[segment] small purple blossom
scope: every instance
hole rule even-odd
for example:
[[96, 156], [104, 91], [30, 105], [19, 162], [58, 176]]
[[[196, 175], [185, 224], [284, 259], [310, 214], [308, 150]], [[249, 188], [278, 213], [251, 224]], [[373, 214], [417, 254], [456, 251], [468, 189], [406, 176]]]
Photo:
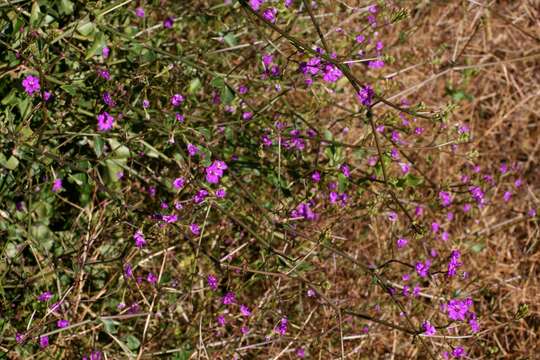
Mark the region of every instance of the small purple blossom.
[[141, 230], [137, 230], [133, 236], [133, 238], [135, 241], [135, 246], [138, 248], [142, 248], [146, 243], [144, 236]]
[[111, 79], [111, 77], [109, 71], [105, 69], [98, 71], [98, 76], [99, 76], [105, 80], [107, 81]]
[[397, 245], [398, 249], [400, 249], [404, 247], [408, 244], [408, 240], [405, 238], [399, 238], [397, 241]]
[[69, 321], [65, 319], [61, 319], [57, 321], [57, 327], [60, 328], [64, 328], [68, 326], [69, 326]]
[[150, 272], [149, 272], [146, 279], [149, 283], [153, 285], [157, 283], [158, 279], [156, 275], [154, 273]]
[[45, 302], [51, 299], [52, 297], [52, 293], [48, 291], [45, 291], [38, 296], [37, 300], [40, 302]]
[[52, 192], [58, 192], [62, 190], [62, 180], [61, 178], [57, 178], [53, 181]]
[[137, 7], [135, 10], [135, 14], [137, 17], [144, 18], [145, 16], [145, 12], [143, 8], [141, 7]]
[[194, 156], [198, 153], [199, 150], [198, 150], [197, 146], [194, 145], [190, 143], [190, 144], [187, 145], [187, 148], [189, 156], [193, 157]]
[[250, 0], [249, 3], [250, 7], [255, 11], [258, 11], [263, 3], [266, 1], [264, 0]]
[[232, 304], [236, 302], [236, 297], [234, 293], [232, 292], [227, 292], [223, 298], [222, 297], [222, 302], [224, 305], [228, 305]]
[[40, 336], [39, 340], [41, 349], [42, 348], [46, 348], [45, 347], [49, 346], [49, 340], [48, 336], [44, 335], [42, 336]]
[[427, 277], [428, 275], [431, 264], [431, 262], [428, 258], [425, 262], [417, 262], [415, 266], [416, 271], [419, 276], [423, 278]]
[[242, 304], [240, 307], [240, 311], [242, 315], [242, 316], [247, 317], [251, 316], [251, 310], [247, 306]]
[[218, 199], [222, 199], [226, 197], [227, 194], [225, 189], [221, 188], [215, 191], [215, 195]]
[[23, 79], [22, 84], [26, 93], [31, 96], [35, 93], [40, 91], [40, 82], [39, 78], [31, 75], [28, 75]]
[[163, 22], [163, 27], [168, 29], [172, 28], [174, 22], [174, 18], [172, 17], [167, 17]]
[[271, 23], [275, 23], [276, 19], [277, 11], [278, 10], [272, 7], [271, 7], [264, 10], [263, 15], [262, 15], [265, 20]]
[[191, 233], [194, 235], [200, 235], [200, 226], [197, 224], [194, 223], [189, 226], [190, 228]]
[[436, 331], [435, 327], [431, 325], [429, 321], [428, 322], [427, 320], [423, 322], [422, 326], [424, 330], [424, 334], [427, 336], [431, 336], [435, 334], [436, 332]]
[[357, 95], [358, 99], [362, 105], [369, 106], [371, 105], [373, 98], [375, 94], [372, 87], [369, 85], [365, 85], [358, 93]]
[[185, 99], [181, 94], [175, 94], [171, 97], [170, 101], [172, 105], [176, 107], [180, 105]]
[[447, 207], [448, 206], [452, 203], [452, 199], [451, 194], [447, 192], [442, 191], [440, 192], [439, 193], [439, 198], [443, 207]]
[[173, 180], [173, 187], [178, 190], [183, 188], [185, 184], [185, 180], [184, 177], [180, 177]]
[[202, 202], [208, 195], [208, 191], [204, 190], [206, 189], [201, 189], [194, 195], [193, 199], [194, 203], [198, 204]]
[[211, 290], [217, 290], [218, 286], [218, 280], [216, 276], [212, 275], [208, 275], [207, 277], [207, 281], [208, 285], [209, 286]]
[[99, 131], [103, 132], [111, 130], [114, 124], [114, 117], [112, 116], [107, 112], [103, 112], [97, 116], [98, 126], [98, 131]]
[[104, 47], [103, 47], [102, 51], [102, 55], [104, 59], [107, 59], [109, 57], [110, 53], [110, 48], [106, 46]]
[[276, 328], [276, 332], [282, 336], [283, 336], [286, 334], [288, 327], [288, 319], [285, 317], [283, 317], [280, 321], [279, 325]]

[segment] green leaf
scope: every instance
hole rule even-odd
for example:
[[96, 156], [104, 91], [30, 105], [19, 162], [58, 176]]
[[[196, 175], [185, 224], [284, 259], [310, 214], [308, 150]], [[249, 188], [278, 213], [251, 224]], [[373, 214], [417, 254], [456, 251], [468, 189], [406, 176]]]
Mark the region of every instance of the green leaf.
[[18, 167], [19, 161], [17, 158], [12, 155], [7, 161], [2, 164], [5, 167], [10, 170], [14, 170]]
[[188, 92], [191, 94], [198, 92], [202, 87], [202, 84], [200, 79], [199, 78], [196, 78], [192, 79], [189, 85]]
[[39, 26], [40, 20], [42, 16], [39, 5], [39, 2], [35, 1], [32, 6], [31, 12], [30, 21], [31, 26], [35, 27]]
[[87, 22], [77, 27], [77, 31], [84, 36], [88, 36], [92, 34], [95, 31], [96, 27], [94, 23], [92, 22]]
[[69, 0], [60, 0], [59, 5], [59, 10], [61, 14], [70, 15], [73, 13], [74, 7], [73, 3]]
[[233, 33], [228, 33], [224, 38], [225, 43], [231, 47], [237, 45], [238, 41], [236, 37]]
[[94, 42], [93, 42], [92, 46], [88, 49], [86, 53], [85, 60], [88, 60], [101, 50], [106, 46], [106, 40], [105, 36], [102, 32], [98, 32], [95, 36]]
[[116, 326], [119, 325], [119, 322], [113, 320], [107, 319], [101, 319], [101, 320], [104, 324], [106, 332], [113, 334], [117, 334], [117, 330]]
[[134, 350], [138, 349], [140, 345], [140, 341], [136, 337], [132, 335], [128, 335], [126, 338], [127, 346], [130, 350]]

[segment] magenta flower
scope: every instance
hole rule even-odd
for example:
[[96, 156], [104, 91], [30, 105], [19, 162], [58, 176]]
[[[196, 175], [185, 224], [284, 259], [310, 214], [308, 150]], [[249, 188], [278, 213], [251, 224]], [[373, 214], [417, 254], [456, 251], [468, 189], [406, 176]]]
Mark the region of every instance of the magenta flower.
[[47, 102], [51, 99], [52, 95], [52, 93], [48, 91], [44, 91], [43, 96], [44, 101]]
[[175, 118], [178, 122], [183, 123], [185, 121], [185, 117], [183, 115], [179, 113], [175, 113]]
[[45, 302], [51, 299], [52, 297], [52, 296], [51, 292], [47, 291], [44, 292], [38, 296], [37, 300], [40, 302]]
[[107, 112], [103, 112], [97, 116], [98, 126], [98, 131], [102, 131], [103, 132], [111, 130], [114, 124], [114, 117], [112, 116]]
[[445, 207], [449, 206], [452, 202], [452, 198], [451, 194], [447, 192], [442, 191], [440, 192], [439, 193], [439, 198], [443, 207]]
[[311, 176], [312, 181], [316, 183], [318, 183], [321, 179], [321, 174], [317, 171], [315, 171]]
[[370, 106], [372, 102], [373, 98], [375, 94], [372, 87], [370, 85], [366, 85], [358, 92], [357, 96], [361, 104], [366, 106]]
[[443, 310], [448, 313], [448, 317], [452, 320], [458, 321], [459, 320], [465, 320], [467, 316], [473, 313], [470, 310], [473, 304], [471, 299], [468, 298], [463, 300], [455, 299], [450, 300], [448, 303], [443, 305]]
[[350, 176], [350, 169], [348, 165], [344, 164], [343, 163], [340, 167], [340, 169], [345, 177], [349, 178]]
[[157, 283], [158, 278], [157, 277], [154, 273], [150, 272], [149, 272], [147, 276], [147, 281], [151, 284], [153, 285]]
[[186, 99], [180, 94], [175, 94], [171, 97], [170, 101], [173, 106], [178, 106]]
[[180, 177], [173, 180], [173, 187], [176, 189], [182, 189], [184, 187], [185, 183], [185, 179], [182, 177]]
[[427, 277], [428, 275], [431, 264], [431, 262], [428, 258], [424, 263], [422, 262], [417, 262], [415, 268], [418, 275], [423, 278]]
[[145, 14], [145, 12], [143, 8], [141, 7], [139, 7], [135, 9], [135, 14], [137, 17], [144, 18]]
[[146, 242], [143, 234], [141, 230], [137, 230], [133, 236], [133, 238], [135, 241], [135, 245], [137, 248], [141, 248], [146, 245]]
[[399, 238], [397, 241], [397, 245], [398, 249], [400, 249], [404, 247], [408, 244], [408, 240], [404, 238]]
[[328, 64], [327, 66], [326, 64], [324, 71], [323, 80], [330, 83], [333, 83], [339, 80], [343, 75], [342, 71], [332, 64]]
[[300, 358], [304, 358], [305, 356], [305, 352], [303, 348], [300, 348], [296, 349], [296, 355]]
[[102, 55], [104, 59], [107, 59], [108, 58], [110, 54], [110, 50], [109, 47], [105, 46], [106, 47], [103, 47], [102, 51]]
[[286, 334], [288, 327], [288, 319], [285, 317], [283, 317], [280, 321], [279, 325], [276, 327], [275, 331], [282, 336], [283, 336]]
[[250, 0], [249, 3], [250, 7], [255, 11], [258, 11], [265, 0]]
[[31, 75], [28, 75], [23, 79], [22, 84], [26, 93], [31, 96], [35, 93], [40, 91], [40, 81], [38, 77], [35, 77]]
[[212, 275], [208, 275], [207, 278], [207, 282], [209, 287], [213, 290], [217, 290], [218, 286], [218, 280], [216, 276]]
[[194, 195], [193, 199], [194, 203], [198, 204], [202, 202], [208, 195], [208, 191], [204, 190], [206, 189], [201, 189]]
[[49, 346], [49, 340], [48, 336], [42, 335], [44, 336], [40, 336], [40, 346], [41, 348], [45, 348], [45, 347]]
[[271, 7], [264, 10], [263, 15], [262, 15], [265, 20], [271, 23], [275, 23], [276, 19], [277, 10], [275, 8]]
[[61, 178], [57, 178], [53, 181], [52, 192], [58, 192], [62, 190], [62, 180]]
[[463, 347], [457, 347], [452, 351], [452, 355], [455, 357], [453, 358], [464, 358], [466, 355], [466, 353]]
[[240, 307], [240, 311], [242, 315], [243, 316], [247, 317], [251, 316], [251, 310], [247, 306], [242, 304]]
[[105, 69], [106, 70], [100, 70], [98, 71], [98, 75], [105, 80], [110, 80], [111, 78], [109, 71]]
[[104, 103], [110, 107], [114, 107], [116, 106], [116, 102], [112, 99], [112, 97], [108, 91], [104, 92], [102, 96]]
[[242, 115], [242, 119], [246, 121], [250, 120], [253, 116], [253, 113], [251, 112], [244, 112]]
[[234, 293], [232, 292], [227, 292], [225, 296], [222, 298], [222, 302], [224, 305], [228, 305], [232, 304], [236, 302], [236, 297]]
[[191, 231], [193, 235], [199, 235], [200, 233], [200, 227], [199, 225], [194, 223], [190, 225], [190, 231]]
[[174, 18], [172, 17], [167, 17], [163, 22], [163, 26], [168, 29], [172, 28], [174, 22]]
[[190, 143], [190, 144], [187, 145], [187, 148], [189, 156], [193, 157], [194, 156], [198, 153], [198, 150], [197, 146], [194, 145]]
[[225, 189], [221, 188], [217, 190], [216, 189], [215, 195], [218, 199], [222, 199], [226, 197], [227, 194]]
[[424, 321], [422, 325], [422, 326], [424, 330], [424, 334], [427, 336], [431, 336], [435, 334], [436, 332], [436, 331], [435, 327], [431, 325], [429, 321]]
[[129, 263], [124, 266], [124, 275], [126, 278], [130, 278], [133, 277], [133, 273], [131, 263], [130, 265]]
[[142, 105], [144, 109], [147, 109], [150, 105], [150, 104], [149, 100], [145, 99], [142, 101]]
[[68, 326], [69, 326], [69, 321], [64, 319], [61, 319], [57, 321], [57, 327], [60, 328], [64, 328]]

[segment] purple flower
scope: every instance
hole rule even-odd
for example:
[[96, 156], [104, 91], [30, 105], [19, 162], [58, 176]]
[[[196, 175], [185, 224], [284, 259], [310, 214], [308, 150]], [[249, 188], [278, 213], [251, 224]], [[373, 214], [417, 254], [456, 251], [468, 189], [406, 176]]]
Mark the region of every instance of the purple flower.
[[451, 194], [447, 192], [442, 191], [440, 192], [439, 193], [439, 198], [443, 207], [447, 207], [448, 206], [452, 203], [452, 199]]
[[225, 162], [219, 160], [215, 160], [210, 166], [205, 169], [206, 175], [206, 181], [211, 184], [215, 184], [219, 183], [220, 180], [223, 175], [223, 171], [227, 169], [228, 167]]
[[112, 129], [114, 122], [114, 117], [112, 116], [107, 112], [103, 112], [97, 116], [98, 126], [98, 131], [102, 131], [102, 132], [111, 130]]
[[108, 58], [110, 54], [110, 50], [109, 47], [105, 46], [102, 50], [102, 54], [103, 58], [107, 59]]
[[350, 177], [350, 169], [348, 165], [344, 164], [343, 163], [340, 167], [340, 169], [345, 177], [348, 178]]
[[248, 333], [249, 333], [249, 327], [247, 326], [242, 326], [241, 329], [242, 334], [245, 335]]
[[169, 214], [171, 215], [166, 215], [162, 216], [162, 220], [168, 223], [173, 223], [177, 221], [178, 220], [178, 216], [175, 214]]
[[173, 187], [176, 189], [182, 189], [184, 187], [185, 183], [185, 179], [182, 177], [180, 177], [173, 180]]
[[135, 246], [138, 248], [142, 248], [146, 243], [144, 236], [141, 230], [137, 230], [133, 236], [133, 238], [135, 241]]
[[405, 238], [399, 238], [397, 241], [397, 247], [400, 249], [404, 247], [408, 244], [408, 240]]
[[146, 109], [150, 106], [150, 102], [146, 99], [145, 98], [142, 102], [142, 105], [144, 109]]
[[510, 201], [512, 194], [510, 191], [506, 191], [503, 196], [503, 200], [506, 202]]
[[253, 113], [251, 112], [243, 112], [242, 117], [242, 119], [246, 121], [250, 120], [253, 116]]
[[398, 216], [396, 212], [392, 211], [390, 212], [389, 212], [387, 216], [388, 216], [389, 221], [394, 222], [396, 222], [398, 220]]
[[251, 314], [251, 310], [247, 306], [242, 304], [240, 307], [240, 311], [242, 315], [242, 316], [249, 317]]
[[448, 317], [452, 320], [458, 321], [459, 320], [465, 320], [468, 315], [471, 314], [470, 309], [472, 306], [472, 300], [470, 299], [461, 300], [457, 299], [452, 299], [444, 306], [444, 310], [448, 313]]
[[186, 99], [180, 94], [175, 94], [171, 97], [170, 101], [173, 106], [178, 106]]
[[306, 220], [314, 220], [316, 219], [316, 215], [312, 210], [309, 203], [300, 203], [295, 210], [292, 211], [291, 216], [295, 218], [297, 217], [301, 217], [305, 219]]
[[207, 278], [207, 282], [209, 287], [213, 290], [217, 290], [218, 284], [218, 280], [216, 276], [212, 275], [208, 275]]
[[250, 0], [249, 3], [250, 7], [255, 11], [258, 11], [263, 3], [266, 1], [264, 0]]
[[372, 100], [375, 94], [372, 87], [369, 85], [365, 85], [358, 93], [358, 98], [361, 104], [366, 106], [370, 106], [372, 102]]
[[321, 176], [319, 172], [317, 171], [315, 171], [311, 176], [312, 181], [316, 183], [317, 183], [321, 180]]
[[536, 213], [536, 209], [535, 208], [531, 208], [528, 212], [528, 215], [531, 217], [535, 217], [537, 212]]
[[280, 324], [277, 326], [276, 331], [277, 332], [282, 336], [286, 334], [288, 326], [288, 319], [285, 317], [284, 317], [280, 320]]
[[48, 91], [44, 91], [43, 96], [44, 101], [47, 102], [51, 99], [52, 95], [52, 93]]
[[53, 181], [52, 192], [60, 192], [58, 191], [62, 190], [62, 180], [61, 178], [57, 178]]
[[167, 17], [163, 22], [164, 29], [165, 28], [172, 28], [174, 20], [174, 18], [172, 17]]
[[189, 156], [193, 157], [194, 156], [198, 153], [198, 150], [197, 146], [194, 145], [190, 143], [190, 144], [187, 145], [187, 148]]
[[191, 231], [193, 235], [200, 235], [200, 226], [197, 224], [194, 223], [190, 225], [190, 231]]
[[201, 189], [194, 195], [193, 199], [194, 203], [198, 204], [202, 202], [208, 195], [208, 191], [204, 190], [206, 189]]
[[31, 96], [35, 93], [40, 91], [40, 81], [38, 77], [35, 77], [31, 75], [28, 75], [23, 79], [22, 84], [26, 93]]
[[175, 118], [178, 122], [183, 123], [185, 121], [185, 117], [179, 113], [176, 113], [175, 116]]
[[139, 7], [135, 9], [135, 14], [137, 17], [144, 18], [145, 14], [145, 12], [143, 8], [141, 7]]
[[234, 293], [232, 292], [227, 292], [225, 296], [222, 298], [222, 302], [224, 305], [228, 305], [232, 304], [236, 302], [236, 297]]
[[225, 198], [226, 194], [227, 194], [225, 189], [221, 188], [217, 190], [216, 189], [215, 196], [220, 199], [221, 199]]
[[69, 326], [69, 321], [64, 319], [61, 319], [57, 321], [57, 327], [60, 328], [64, 328], [68, 326]]
[[221, 326], [225, 326], [226, 322], [225, 317], [224, 315], [219, 315], [217, 318], [218, 325]]
[[116, 104], [114, 100], [112, 98], [109, 92], [104, 92], [102, 96], [104, 103], [108, 105], [110, 107], [114, 107]]
[[147, 280], [150, 284], [154, 285], [157, 281], [158, 280], [156, 275], [151, 272], [149, 272], [147, 276]]
[[20, 344], [24, 341], [25, 337], [25, 335], [26, 334], [22, 333], [17, 332], [15, 338], [17, 343]]
[[111, 79], [109, 71], [105, 69], [106, 70], [99, 70], [98, 72], [98, 76], [99, 76], [108, 81], [109, 80]]
[[262, 15], [265, 20], [271, 23], [275, 23], [276, 19], [277, 10], [275, 8], [271, 7], [264, 10], [263, 15]]
[[361, 43], [365, 41], [365, 36], [363, 35], [357, 35], [356, 38], [355, 37], [357, 43]]
[[247, 93], [248, 91], [248, 87], [244, 85], [240, 85], [238, 89], [238, 92], [243, 95]]
[[124, 275], [126, 278], [130, 278], [133, 277], [133, 273], [131, 263], [130, 265], [129, 263], [124, 266]]
[[435, 334], [436, 332], [436, 331], [435, 327], [431, 325], [429, 321], [428, 322], [427, 320], [423, 322], [422, 326], [424, 330], [424, 334], [427, 336], [431, 336]]
[[305, 352], [303, 348], [300, 348], [296, 349], [296, 355], [300, 358], [304, 358], [305, 356]]
[[342, 71], [332, 64], [330, 64], [325, 66], [325, 68], [323, 78], [324, 81], [332, 83], [338, 81], [343, 75]]
[[48, 336], [44, 335], [42, 336], [40, 336], [40, 346], [41, 348], [45, 348], [45, 347], [49, 346], [49, 340]]
[[45, 302], [51, 299], [52, 298], [52, 294], [48, 291], [46, 291], [44, 292], [38, 296], [37, 300], [40, 302]]
[[385, 65], [384, 61], [380, 59], [376, 59], [378, 60], [373, 60], [368, 62], [368, 67], [372, 69], [379, 69], [384, 67]]
[[452, 351], [452, 355], [455, 357], [453, 358], [462, 358], [466, 356], [466, 353], [463, 347], [457, 347]]
[[314, 290], [310, 288], [310, 289], [307, 290], [307, 296], [311, 298], [315, 297], [316, 295], [316, 294], [315, 290]]
[[456, 275], [457, 271], [457, 270], [462, 264], [459, 260], [461, 255], [459, 251], [457, 250], [452, 250], [450, 257], [450, 261], [448, 264], [447, 277], [452, 277]]
[[431, 267], [431, 262], [428, 258], [424, 263], [422, 262], [417, 262], [415, 268], [418, 275], [423, 278], [428, 276], [430, 265]]

